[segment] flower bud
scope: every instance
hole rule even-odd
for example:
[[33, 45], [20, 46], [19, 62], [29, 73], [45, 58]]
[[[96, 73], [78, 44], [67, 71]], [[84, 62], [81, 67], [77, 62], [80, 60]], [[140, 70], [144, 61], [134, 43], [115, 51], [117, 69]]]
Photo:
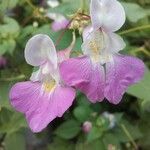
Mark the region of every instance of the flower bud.
[[0, 68], [2, 68], [6, 66], [7, 62], [6, 58], [2, 56], [0, 56]]
[[83, 125], [82, 129], [84, 132], [85, 133], [89, 133], [91, 131], [92, 127], [92, 123], [89, 121], [85, 121]]
[[38, 26], [38, 22], [36, 21], [33, 22], [33, 27], [37, 28]]

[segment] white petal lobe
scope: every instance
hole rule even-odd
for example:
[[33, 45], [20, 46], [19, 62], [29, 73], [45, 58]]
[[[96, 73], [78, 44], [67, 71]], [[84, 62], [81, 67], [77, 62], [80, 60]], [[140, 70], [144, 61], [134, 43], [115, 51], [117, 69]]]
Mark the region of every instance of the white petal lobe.
[[113, 32], [119, 30], [124, 23], [125, 21], [125, 12], [123, 7], [120, 2], [119, 2], [116, 0], [91, 0], [90, 11], [91, 18], [94, 29], [102, 28], [106, 31]]
[[57, 65], [57, 57], [56, 50], [54, 44], [50, 38], [49, 37], [49, 36], [43, 34], [39, 34], [34, 36], [27, 42], [27, 44], [25, 48], [25, 58], [28, 64], [32, 65], [33, 66], [39, 66], [46, 62], [46, 61], [50, 61], [54, 66], [56, 69]]

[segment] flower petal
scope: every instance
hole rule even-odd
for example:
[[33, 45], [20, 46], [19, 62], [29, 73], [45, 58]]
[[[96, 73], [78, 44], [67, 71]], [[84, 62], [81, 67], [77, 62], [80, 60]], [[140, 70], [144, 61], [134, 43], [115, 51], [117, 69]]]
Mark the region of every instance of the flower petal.
[[85, 42], [88, 36], [92, 33], [93, 29], [94, 28], [90, 25], [86, 27], [83, 31], [83, 36], [82, 34], [83, 38], [84, 43]]
[[60, 65], [60, 74], [62, 78], [65, 83], [66, 84], [70, 86], [75, 86], [80, 83], [84, 82], [88, 82], [90, 78], [90, 69], [88, 65], [90, 63], [90, 59], [88, 57], [84, 56], [83, 57], [73, 58], [67, 59], [69, 60], [63, 61]]
[[122, 98], [123, 95], [129, 86], [136, 83], [141, 80], [144, 74], [144, 63], [139, 59], [131, 56], [115, 55], [114, 58], [114, 62], [112, 63], [107, 63], [106, 66], [106, 79], [105, 96], [109, 102], [114, 104], [118, 104]]
[[46, 16], [47, 17], [53, 20], [54, 20], [51, 26], [53, 31], [58, 31], [66, 28], [69, 23], [69, 20], [62, 15], [63, 14], [57, 13], [47, 13]]
[[26, 82], [20, 82], [14, 85], [11, 89], [9, 95], [10, 101], [12, 106], [18, 111], [23, 113], [27, 112], [27, 111], [35, 108], [38, 102], [39, 88], [41, 84], [38, 82], [33, 83], [33, 82], [28, 81]]
[[104, 48], [107, 43], [105, 45], [104, 33], [102, 31], [98, 30], [92, 30], [94, 31], [90, 30], [93, 32], [83, 33], [87, 35], [83, 35], [86, 36], [86, 40], [84, 40], [84, 41], [81, 47], [82, 47], [82, 50], [85, 55], [91, 56], [96, 55], [100, 55], [101, 52]]
[[60, 66], [60, 71], [62, 78], [66, 84], [70, 86], [74, 86], [81, 91], [86, 94], [90, 101], [94, 103], [97, 101], [102, 101], [104, 97], [103, 91], [104, 89], [104, 79], [105, 81], [104, 68], [99, 64], [92, 64], [90, 58], [86, 57], [81, 57], [79, 58], [73, 58], [63, 62]]
[[91, 77], [89, 82], [86, 82], [78, 84], [76, 87], [82, 91], [84, 93], [85, 93], [88, 98], [92, 103], [100, 102], [104, 99], [104, 95], [105, 79], [105, 75], [103, 66], [102, 66], [99, 64], [95, 64], [95, 66], [89, 66], [90, 64], [88, 66], [93, 68], [89, 68], [91, 69], [90, 75]]
[[33, 132], [39, 132], [45, 128], [51, 121], [57, 117], [61, 117], [67, 109], [71, 106], [73, 101], [75, 97], [75, 90], [72, 88], [57, 86], [52, 93], [46, 92], [42, 92], [42, 87], [40, 83], [24, 82], [16, 84], [11, 90], [10, 95], [10, 97], [11, 103], [15, 109], [25, 114], [30, 127], [31, 128]]
[[50, 61], [54, 67], [55, 69], [57, 66], [57, 55], [56, 50], [54, 44], [50, 38], [49, 37], [49, 36], [43, 34], [40, 34], [33, 36], [27, 43], [25, 50], [25, 58], [28, 64], [32, 65], [33, 66], [39, 66], [46, 62], [46, 61]]
[[123, 6], [116, 0], [91, 0], [90, 11], [91, 18], [93, 27], [96, 29], [100, 28], [100, 27], [106, 30], [107, 31], [116, 31], [124, 24], [125, 20], [125, 12]]
[[117, 35], [119, 34], [111, 33], [106, 33], [104, 34], [105, 36], [106, 50], [110, 52], [111, 53], [118, 53], [119, 51], [124, 49], [126, 45], [124, 41], [121, 36]]
[[64, 20], [56, 21], [53, 22], [51, 26], [53, 31], [55, 31], [56, 32], [61, 30], [66, 29], [69, 23], [69, 20], [65, 19]]
[[34, 82], [41, 81], [42, 79], [42, 74], [41, 69], [40, 67], [37, 71], [33, 72], [30, 78], [30, 80]]

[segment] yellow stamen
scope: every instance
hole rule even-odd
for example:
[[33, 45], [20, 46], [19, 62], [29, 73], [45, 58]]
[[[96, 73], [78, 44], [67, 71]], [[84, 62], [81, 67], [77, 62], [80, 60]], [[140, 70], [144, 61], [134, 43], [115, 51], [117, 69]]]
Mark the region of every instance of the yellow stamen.
[[95, 54], [99, 54], [100, 47], [101, 46], [97, 45], [97, 42], [93, 40], [94, 41], [90, 41], [89, 44], [90, 47], [94, 53]]
[[44, 82], [43, 87], [44, 85], [44, 90], [47, 92], [49, 92], [54, 88], [56, 84], [55, 80], [53, 80], [49, 82]]

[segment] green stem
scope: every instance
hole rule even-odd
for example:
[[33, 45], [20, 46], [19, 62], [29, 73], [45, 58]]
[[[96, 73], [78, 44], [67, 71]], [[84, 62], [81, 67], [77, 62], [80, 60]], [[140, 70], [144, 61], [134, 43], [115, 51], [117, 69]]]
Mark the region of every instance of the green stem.
[[133, 50], [133, 53], [136, 53], [141, 52], [148, 56], [149, 58], [150, 56], [150, 52], [143, 47]]
[[129, 132], [124, 124], [121, 124], [121, 127], [124, 132], [129, 139], [133, 145], [135, 149], [136, 150], [138, 150], [138, 147], [135, 142], [133, 138]]
[[18, 77], [5, 78], [1, 78], [0, 81], [10, 81], [8, 82], [13, 81], [25, 79], [25, 75], [21, 74], [23, 75], [16, 76]]
[[81, 7], [84, 13], [85, 11], [86, 13], [86, 0], [82, 0], [81, 3]]
[[150, 28], [150, 25], [145, 25], [141, 26], [133, 28], [120, 32], [119, 34], [122, 35], [134, 32], [139, 30], [143, 30], [148, 29]]
[[146, 54], [146, 55], [150, 57], [150, 52], [147, 50], [143, 48], [142, 47], [141, 51]]
[[31, 8], [35, 10], [36, 8], [31, 2], [30, 0], [25, 0]]

